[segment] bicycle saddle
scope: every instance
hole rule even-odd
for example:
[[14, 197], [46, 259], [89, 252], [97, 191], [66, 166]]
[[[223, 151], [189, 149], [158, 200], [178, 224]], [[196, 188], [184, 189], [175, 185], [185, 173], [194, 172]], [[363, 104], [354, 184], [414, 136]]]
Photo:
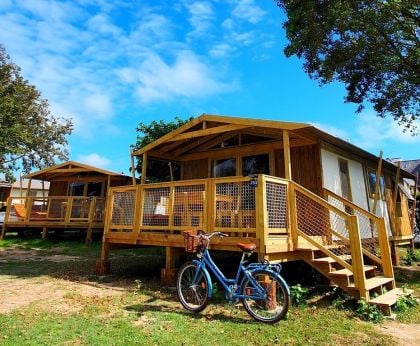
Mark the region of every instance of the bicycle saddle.
[[256, 247], [257, 246], [253, 243], [238, 243], [236, 244], [242, 251], [249, 252], [253, 251]]

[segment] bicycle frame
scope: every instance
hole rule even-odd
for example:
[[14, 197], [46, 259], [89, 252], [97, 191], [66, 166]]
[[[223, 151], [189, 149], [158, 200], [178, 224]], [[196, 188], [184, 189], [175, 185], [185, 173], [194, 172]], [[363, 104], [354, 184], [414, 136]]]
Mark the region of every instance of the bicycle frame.
[[[265, 300], [267, 297], [264, 289], [260, 284], [251, 274], [254, 270], [263, 269], [269, 272], [273, 272], [267, 267], [260, 263], [256, 264], [254, 263], [247, 266], [243, 265], [247, 262], [244, 258], [248, 255], [244, 252], [243, 254], [234, 278], [227, 278], [220, 270], [211, 257], [207, 248], [205, 248], [200, 259], [192, 260], [197, 266], [197, 270], [194, 279], [195, 283], [198, 279], [200, 270], [201, 268], [207, 277], [209, 282], [212, 282], [210, 278], [209, 271], [214, 275], [217, 280], [222, 286], [227, 294], [226, 295], [226, 299], [231, 301], [234, 300], [246, 298], [250, 298], [256, 300]], [[245, 295], [238, 293], [239, 285], [239, 280], [242, 272], [249, 280], [255, 290], [252, 295]], [[208, 296], [212, 297], [212, 287], [208, 287]]]

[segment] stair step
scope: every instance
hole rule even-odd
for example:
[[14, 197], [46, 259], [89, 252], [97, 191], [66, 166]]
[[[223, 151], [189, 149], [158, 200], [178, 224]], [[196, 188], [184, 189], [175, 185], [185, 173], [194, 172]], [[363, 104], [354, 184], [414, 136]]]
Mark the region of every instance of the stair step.
[[[331, 257], [320, 257], [322, 258], [317, 258], [312, 260], [313, 262], [330, 263], [336, 263], [337, 261]], [[349, 259], [351, 259], [351, 255], [342, 255], [340, 256], [336, 256], [338, 257], [345, 261]]]
[[[353, 274], [353, 272], [345, 268], [343, 269], [342, 269], [330, 272], [329, 275], [335, 275], [352, 276]], [[364, 269], [365, 272], [376, 269], [376, 266], [366, 265], [365, 264]]]
[[[394, 280], [393, 278], [377, 277], [372, 277], [374, 278], [370, 278], [366, 279], [366, 290], [370, 290], [381, 286], [393, 281]], [[348, 288], [356, 289], [356, 287], [354, 287], [354, 284], [350, 284]]]
[[395, 288], [369, 301], [371, 303], [383, 306], [390, 306], [394, 304], [395, 304], [399, 297], [404, 296], [411, 293], [413, 291], [411, 290], [405, 291], [399, 288]]

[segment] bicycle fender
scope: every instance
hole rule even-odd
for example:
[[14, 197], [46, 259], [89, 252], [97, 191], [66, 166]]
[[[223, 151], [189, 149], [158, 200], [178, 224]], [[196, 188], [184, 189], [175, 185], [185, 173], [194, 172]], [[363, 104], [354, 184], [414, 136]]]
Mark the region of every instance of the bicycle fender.
[[[264, 273], [270, 274], [271, 273], [275, 275], [284, 285], [287, 291], [287, 293], [290, 297], [290, 290], [288, 285], [285, 281], [282, 276], [278, 274], [278, 273], [271, 270], [259, 268], [252, 268], [252, 269], [248, 271], [252, 274], [253, 272], [258, 271]], [[244, 280], [246, 276], [241, 280], [243, 281]], [[241, 281], [241, 284], [242, 286], [242, 282]]]
[[212, 296], [213, 287], [212, 286], [212, 281], [209, 273], [202, 263], [203, 262], [201, 262], [197, 260], [192, 260], [192, 262], [202, 269], [204, 274], [205, 275], [207, 280], [210, 284], [207, 288], [208, 297], [211, 298]]

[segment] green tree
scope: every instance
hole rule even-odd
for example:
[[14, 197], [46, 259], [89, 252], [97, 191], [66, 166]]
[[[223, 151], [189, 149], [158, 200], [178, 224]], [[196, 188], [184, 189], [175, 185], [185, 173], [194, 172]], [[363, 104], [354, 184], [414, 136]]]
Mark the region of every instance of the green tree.
[[68, 157], [66, 136], [72, 132], [72, 124], [70, 120], [56, 117], [50, 114], [49, 107], [47, 100], [41, 98], [40, 92], [26, 80], [22, 78], [19, 67], [12, 62], [4, 47], [0, 45], [0, 173], [4, 173], [7, 181], [14, 181], [13, 172], [20, 168], [27, 173], [33, 168], [40, 169], [55, 163], [55, 159], [64, 160]]
[[[152, 121], [149, 125], [141, 122], [136, 129], [137, 135], [136, 144], [130, 147], [134, 150], [138, 150], [151, 143], [161, 137], [185, 124], [193, 119], [192, 117], [185, 120], [180, 119], [179, 117], [175, 117], [173, 121], [163, 122], [165, 121]], [[152, 158], [148, 161], [147, 180], [150, 182], [166, 181], [170, 180], [170, 173], [168, 163], [168, 161], [156, 160]], [[141, 175], [142, 169], [142, 158], [137, 156], [135, 171]], [[179, 175], [179, 166], [175, 161], [171, 162], [174, 176]]]
[[420, 22], [418, 0], [360, 0], [356, 1], [338, 0], [274, 0], [285, 12], [288, 20], [283, 24], [289, 42], [285, 49], [287, 58], [294, 55], [304, 59], [304, 68], [311, 78], [319, 80], [322, 85], [337, 80], [345, 84], [347, 92], [345, 100], [359, 105], [357, 112], [362, 110], [366, 101], [371, 102], [379, 117], [390, 115], [400, 124], [415, 131], [414, 121], [419, 118], [420, 74], [419, 62], [420, 58], [419, 32]]

